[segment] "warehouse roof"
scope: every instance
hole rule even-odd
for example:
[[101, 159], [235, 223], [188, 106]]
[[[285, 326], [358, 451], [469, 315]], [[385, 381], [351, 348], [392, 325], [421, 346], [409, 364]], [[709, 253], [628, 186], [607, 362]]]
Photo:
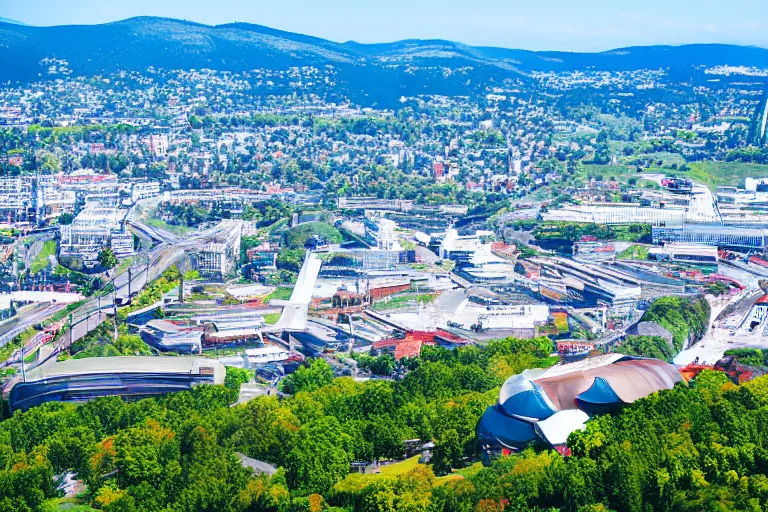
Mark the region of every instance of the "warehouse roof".
[[214, 382], [220, 384], [224, 382], [225, 369], [222, 364], [217, 361], [203, 358], [186, 357], [119, 356], [121, 357], [103, 357], [76, 359], [50, 363], [42, 365], [26, 373], [26, 382], [77, 375], [113, 373], [117, 374], [132, 373], [189, 374], [199, 374], [208, 371], [214, 371]]

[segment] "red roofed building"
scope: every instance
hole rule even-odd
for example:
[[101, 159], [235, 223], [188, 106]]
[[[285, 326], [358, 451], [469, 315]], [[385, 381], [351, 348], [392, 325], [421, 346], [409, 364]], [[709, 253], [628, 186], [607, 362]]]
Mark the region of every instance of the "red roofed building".
[[414, 357], [419, 356], [422, 345], [429, 345], [433, 346], [438, 345], [448, 348], [454, 348], [460, 346], [466, 346], [472, 342], [455, 334], [439, 329], [435, 331], [408, 331], [403, 338], [395, 338], [385, 339], [374, 342], [371, 351], [373, 355], [393, 354], [396, 360], [400, 360], [403, 357]]
[[398, 361], [404, 357], [417, 357], [420, 355], [420, 351], [423, 344], [423, 342], [419, 340], [409, 341], [400, 343], [395, 346], [394, 355], [395, 359]]
[[116, 182], [117, 180], [117, 175], [111, 174], [98, 174], [92, 172], [88, 173], [73, 175], [61, 175], [59, 178], [59, 183], [64, 184], [89, 183]]

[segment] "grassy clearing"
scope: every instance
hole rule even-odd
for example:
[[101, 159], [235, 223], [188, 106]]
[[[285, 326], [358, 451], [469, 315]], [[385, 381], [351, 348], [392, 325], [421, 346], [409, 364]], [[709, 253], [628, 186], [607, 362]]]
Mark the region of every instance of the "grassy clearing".
[[768, 177], [768, 165], [737, 162], [707, 162], [696, 162], [689, 164], [690, 170], [683, 173], [692, 180], [700, 182], [708, 186], [713, 190], [720, 186], [736, 186], [743, 187], [746, 176], [757, 178]]
[[57, 245], [56, 240], [50, 240], [45, 242], [41, 251], [33, 261], [30, 266], [30, 272], [34, 274], [43, 271], [48, 265], [49, 256], [56, 255]]
[[458, 480], [466, 478], [460, 474], [456, 473], [451, 473], [443, 476], [437, 477], [436, 476], [435, 483], [436, 486], [440, 486], [452, 481]]
[[[395, 476], [404, 474], [414, 469], [419, 466], [419, 457], [418, 455], [399, 462], [387, 465], [381, 466], [379, 475], [388, 476]], [[482, 468], [482, 464], [479, 462], [465, 468], [457, 470], [450, 474], [435, 478], [435, 485], [442, 485], [449, 482], [472, 476], [479, 472]]]
[[404, 474], [416, 468], [419, 464], [419, 457], [418, 455], [402, 461], [388, 465], [380, 466], [380, 474], [383, 475], [391, 476]]
[[281, 228], [285, 226], [288, 222], [289, 218], [281, 218], [281, 219], [275, 222], [271, 225], [265, 228], [266, 233], [271, 235]]
[[162, 229], [178, 236], [183, 236], [187, 234], [193, 230], [185, 226], [177, 225], [173, 225], [155, 217], [151, 217], [146, 220], [146, 224], [150, 226], [158, 229]]
[[662, 167], [669, 167], [676, 163], [679, 166], [685, 164], [686, 162], [683, 156], [677, 153], [665, 152], [653, 152], [649, 153], [641, 153], [632, 155], [626, 158], [628, 162], [641, 162], [647, 160], [653, 162], [663, 161]]
[[640, 260], [644, 261], [648, 259], [649, 252], [649, 248], [645, 246], [639, 245], [632, 245], [620, 253], [615, 257], [618, 259]]
[[557, 329], [559, 333], [564, 333], [569, 331], [568, 317], [567, 313], [562, 312], [553, 313], [554, 320], [554, 324]]
[[[85, 300], [82, 300], [75, 303], [68, 304], [63, 310], [57, 312], [52, 316], [50, 318], [50, 323], [55, 323], [66, 319], [67, 321], [70, 313], [74, 312], [76, 310], [85, 303]], [[48, 325], [48, 322], [42, 322], [46, 325]]]
[[[701, 183], [714, 190], [719, 186], [736, 186], [743, 187], [745, 177], [768, 177], [768, 165], [738, 162], [719, 162], [709, 161], [693, 162], [686, 164], [689, 170], [674, 169], [670, 167], [673, 163], [682, 164], [679, 160], [666, 153], [648, 154], [658, 160], [664, 160], [664, 166], [647, 168], [642, 172], [682, 176], [686, 176], [694, 181]], [[639, 176], [634, 165], [605, 165], [585, 164], [571, 176], [571, 181], [577, 181], [586, 182], [587, 178], [601, 176], [604, 181], [614, 178], [621, 183], [626, 183], [630, 178], [634, 177], [639, 180]]]
[[272, 325], [276, 323], [280, 317], [280, 313], [271, 313], [264, 315], [264, 320], [267, 325]]
[[5, 361], [12, 355], [14, 351], [20, 348], [28, 342], [38, 332], [33, 327], [29, 327], [14, 338], [8, 343], [4, 347], [0, 348], [0, 361]]
[[625, 181], [630, 177], [637, 175], [636, 167], [627, 165], [607, 165], [585, 164], [574, 172], [571, 179], [579, 181], [586, 182], [589, 177], [596, 177], [601, 176], [604, 181], [608, 181], [612, 178], [616, 178], [617, 181]]
[[117, 275], [127, 271], [127, 269], [139, 261], [139, 258], [136, 256], [129, 256], [122, 259], [119, 264], [114, 271], [114, 275]]
[[287, 287], [279, 287], [271, 293], [265, 297], [265, 303], [267, 303], [271, 300], [289, 300], [293, 291], [293, 288]]
[[42, 512], [56, 512], [60, 511], [73, 512], [96, 512], [96, 509], [82, 503], [76, 498], [56, 498], [43, 502], [39, 510]]
[[402, 295], [382, 300], [374, 304], [372, 309], [376, 311], [399, 309], [405, 308], [416, 304], [417, 303], [429, 303], [434, 301], [438, 295], [434, 294], [420, 294], [418, 295], [411, 294], [407, 295]]

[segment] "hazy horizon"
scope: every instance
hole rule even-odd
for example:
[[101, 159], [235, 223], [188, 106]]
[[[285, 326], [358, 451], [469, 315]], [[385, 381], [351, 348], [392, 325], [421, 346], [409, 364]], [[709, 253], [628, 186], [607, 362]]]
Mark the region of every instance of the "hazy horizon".
[[236, 0], [219, 0], [215, 4], [177, 0], [156, 1], [136, 0], [129, 2], [102, 0], [76, 0], [64, 3], [53, 0], [29, 0], [0, 7], [0, 17], [33, 26], [86, 25], [108, 23], [139, 16], [167, 17], [210, 25], [244, 22], [340, 42], [383, 43], [408, 39], [444, 39], [476, 46], [490, 46], [531, 50], [600, 51], [630, 46], [700, 44], [733, 44], [768, 48], [768, 23], [750, 20], [768, 20], [768, 2], [757, 0], [734, 0], [728, 3], [704, 4], [691, 0], [679, 0], [672, 5], [661, 0], [650, 0], [641, 4], [625, 3], [619, 6], [607, 0], [595, 0], [577, 5], [563, 0], [553, 0], [545, 6], [492, 0], [481, 5], [468, 7], [458, 0], [426, 0], [418, 3], [396, 0], [383, 4], [361, 4], [347, 0], [335, 0], [318, 5], [307, 0], [288, 0], [277, 5], [257, 1], [246, 5]]

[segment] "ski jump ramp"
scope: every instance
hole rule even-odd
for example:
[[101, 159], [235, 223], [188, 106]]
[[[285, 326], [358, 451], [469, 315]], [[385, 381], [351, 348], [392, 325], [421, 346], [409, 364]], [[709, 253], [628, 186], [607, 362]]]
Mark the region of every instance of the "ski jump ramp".
[[316, 280], [323, 262], [314, 253], [307, 251], [302, 267], [297, 278], [296, 284], [289, 300], [285, 306], [278, 321], [273, 325], [264, 330], [263, 333], [272, 332], [298, 332], [305, 331], [307, 327], [307, 321], [308, 307], [311, 300]]

